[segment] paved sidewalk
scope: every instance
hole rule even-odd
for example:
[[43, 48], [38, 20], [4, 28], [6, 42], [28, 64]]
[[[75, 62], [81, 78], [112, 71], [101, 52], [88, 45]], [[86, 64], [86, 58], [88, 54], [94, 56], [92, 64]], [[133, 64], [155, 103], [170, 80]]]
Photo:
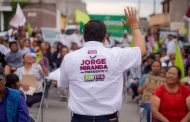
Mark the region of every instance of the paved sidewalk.
[[[56, 91], [56, 88], [52, 87], [51, 88], [48, 100], [48, 107], [46, 108], [44, 108], [44, 117], [43, 122], [70, 122], [71, 118], [71, 114], [67, 107], [67, 102], [64, 101], [59, 98]], [[129, 95], [128, 97], [127, 95], [126, 100], [123, 101], [123, 103], [122, 107], [120, 111], [120, 122], [139, 122], [139, 118], [137, 102], [133, 101]], [[37, 110], [37, 106], [34, 106], [32, 109], [32, 111], [36, 111]]]

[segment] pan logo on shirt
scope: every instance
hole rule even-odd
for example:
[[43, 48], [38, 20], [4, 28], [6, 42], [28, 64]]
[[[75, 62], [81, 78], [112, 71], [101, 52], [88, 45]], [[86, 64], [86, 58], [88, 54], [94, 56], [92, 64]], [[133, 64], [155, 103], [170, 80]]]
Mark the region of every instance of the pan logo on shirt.
[[86, 82], [97, 81], [104, 81], [105, 77], [105, 75], [103, 74], [97, 74], [95, 75], [84, 75], [84, 79]]
[[104, 59], [92, 59], [92, 58], [89, 60], [82, 60], [82, 62], [80, 66], [80, 72], [84, 74], [84, 81], [88, 82], [95, 81], [104, 81], [105, 77], [105, 74], [104, 73], [108, 71], [108, 67], [107, 64], [106, 59], [102, 58]]

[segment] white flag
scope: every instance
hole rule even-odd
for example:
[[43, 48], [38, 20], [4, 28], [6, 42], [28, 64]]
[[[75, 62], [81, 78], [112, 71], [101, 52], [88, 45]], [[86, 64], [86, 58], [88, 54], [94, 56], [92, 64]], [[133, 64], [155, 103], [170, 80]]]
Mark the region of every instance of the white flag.
[[24, 26], [26, 22], [26, 19], [22, 10], [19, 4], [17, 4], [16, 14], [14, 16], [10, 22], [10, 25], [16, 28], [18, 28], [20, 26]]

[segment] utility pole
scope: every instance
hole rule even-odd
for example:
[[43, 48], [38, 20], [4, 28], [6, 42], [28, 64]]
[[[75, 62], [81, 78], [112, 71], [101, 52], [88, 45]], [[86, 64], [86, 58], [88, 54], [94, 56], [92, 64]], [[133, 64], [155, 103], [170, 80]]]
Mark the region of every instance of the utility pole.
[[154, 6], [153, 10], [153, 14], [156, 14], [156, 0], [154, 0], [153, 3], [153, 8]]

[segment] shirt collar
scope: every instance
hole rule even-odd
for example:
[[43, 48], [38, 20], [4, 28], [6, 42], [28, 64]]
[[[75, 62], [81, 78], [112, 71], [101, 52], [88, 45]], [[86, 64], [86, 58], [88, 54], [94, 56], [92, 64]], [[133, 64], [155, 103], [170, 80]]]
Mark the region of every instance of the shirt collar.
[[84, 47], [104, 47], [103, 44], [103, 43], [96, 41], [87, 41], [89, 42], [85, 42]]

